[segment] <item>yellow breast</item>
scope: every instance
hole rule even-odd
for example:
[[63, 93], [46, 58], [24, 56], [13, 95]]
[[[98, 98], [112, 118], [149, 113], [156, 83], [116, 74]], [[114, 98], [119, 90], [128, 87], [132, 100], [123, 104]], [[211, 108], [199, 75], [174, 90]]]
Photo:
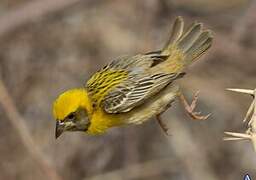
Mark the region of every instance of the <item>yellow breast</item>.
[[87, 131], [90, 134], [97, 135], [95, 134], [100, 134], [104, 133], [107, 129], [112, 127], [117, 126], [124, 124], [124, 123], [121, 118], [118, 114], [109, 114], [105, 112], [100, 108], [98, 108], [98, 109], [94, 111], [91, 117], [90, 121], [90, 125]]

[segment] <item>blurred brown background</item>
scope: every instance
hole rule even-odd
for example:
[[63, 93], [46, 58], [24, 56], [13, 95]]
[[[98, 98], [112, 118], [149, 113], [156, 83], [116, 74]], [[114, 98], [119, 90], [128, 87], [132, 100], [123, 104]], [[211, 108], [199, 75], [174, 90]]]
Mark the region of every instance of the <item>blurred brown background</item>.
[[[226, 87], [255, 88], [256, 62], [256, 2], [247, 0], [146, 0], [142, 1], [92, 0], [0, 0], [0, 73], [1, 77], [0, 94], [0, 179], [40, 180], [44, 179], [83, 180], [96, 179], [119, 180], [124, 179], [141, 180], [167, 180], [171, 179], [178, 180], [241, 180], [244, 173], [250, 173], [256, 179], [256, 155], [253, 151], [251, 144], [247, 142], [223, 142], [224, 130], [242, 132], [247, 128], [241, 122], [251, 101], [250, 97], [243, 95], [225, 91]], [[166, 137], [154, 119], [142, 125], [111, 129], [106, 135], [93, 137], [80, 133], [66, 133], [56, 141], [54, 137], [55, 122], [52, 116], [51, 105], [57, 95], [67, 89], [75, 87], [82, 87], [91, 74], [114, 57], [125, 54], [135, 54], [160, 49], [167, 39], [171, 24], [177, 15], [182, 15], [188, 24], [195, 20], [203, 22], [206, 27], [213, 30], [215, 38], [213, 46], [207, 54], [190, 68], [188, 74], [180, 83], [184, 92], [191, 99], [193, 93], [197, 90], [201, 91], [198, 109], [205, 113], [212, 112], [212, 116], [206, 122], [191, 121], [178, 101], [174, 103], [172, 108], [165, 113], [164, 118], [170, 129], [172, 136]]]

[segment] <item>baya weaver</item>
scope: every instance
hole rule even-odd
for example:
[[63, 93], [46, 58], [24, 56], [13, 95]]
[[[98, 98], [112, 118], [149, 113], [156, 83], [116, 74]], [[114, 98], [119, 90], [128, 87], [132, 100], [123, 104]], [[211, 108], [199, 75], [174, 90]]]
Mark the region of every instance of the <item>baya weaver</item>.
[[196, 104], [197, 95], [191, 105], [188, 104], [179, 87], [176, 83], [177, 80], [185, 75], [185, 68], [199, 58], [205, 52], [209, 49], [212, 43], [212, 34], [210, 30], [203, 30], [201, 23], [194, 22], [191, 26], [184, 30], [184, 22], [181, 17], [177, 17], [173, 25], [170, 37], [162, 50], [131, 56], [123, 56], [115, 59], [90, 77], [84, 88], [72, 89], [61, 94], [55, 101], [53, 105], [53, 113], [56, 120], [56, 138], [60, 136], [64, 131], [83, 131], [92, 134], [103, 134], [108, 128], [130, 124], [140, 124], [155, 116], [162, 128], [167, 132], [167, 129], [159, 116], [169, 107], [176, 97], [180, 98], [190, 116], [195, 119], [206, 119], [210, 116], [200, 116], [197, 112], [193, 112]]

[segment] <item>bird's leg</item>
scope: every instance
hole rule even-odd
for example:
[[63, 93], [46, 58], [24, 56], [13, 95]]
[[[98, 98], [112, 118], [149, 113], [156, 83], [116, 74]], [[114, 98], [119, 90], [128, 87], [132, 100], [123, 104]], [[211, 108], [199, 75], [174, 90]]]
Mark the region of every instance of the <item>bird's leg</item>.
[[179, 94], [179, 97], [181, 101], [185, 108], [185, 109], [191, 118], [195, 120], [206, 120], [211, 114], [206, 115], [206, 116], [201, 115], [200, 116], [201, 112], [194, 112], [194, 108], [195, 109], [198, 98], [199, 91], [197, 91], [194, 95], [193, 99], [191, 104], [189, 106], [188, 102], [182, 93]]
[[156, 115], [156, 118], [158, 123], [161, 128], [165, 133], [166, 135], [170, 135], [168, 132], [169, 128], [167, 126], [163, 121], [161, 116], [170, 106], [171, 108], [171, 103], [173, 102], [170, 102], [166, 107], [164, 111], [159, 114]]
[[158, 123], [161, 128], [165, 133], [167, 135], [169, 135], [168, 131], [169, 129], [165, 123], [163, 121], [161, 117], [161, 114], [157, 114], [159, 115], [156, 115], [156, 118]]

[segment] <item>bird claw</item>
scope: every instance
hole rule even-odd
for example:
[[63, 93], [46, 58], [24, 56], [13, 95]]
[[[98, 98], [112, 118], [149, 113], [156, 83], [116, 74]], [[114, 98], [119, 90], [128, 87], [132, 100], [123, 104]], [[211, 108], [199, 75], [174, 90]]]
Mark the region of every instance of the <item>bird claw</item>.
[[192, 103], [189, 105], [186, 99], [183, 94], [180, 94], [180, 97], [181, 101], [183, 104], [185, 108], [185, 109], [190, 117], [195, 120], [204, 120], [208, 119], [211, 114], [205, 115], [206, 116], [202, 115], [201, 114], [200, 116], [201, 112], [194, 112], [194, 110], [196, 107], [199, 95], [199, 91], [198, 91], [194, 94], [193, 98]]
[[204, 120], [208, 119], [211, 115], [211, 113], [210, 113], [207, 115], [202, 116], [204, 115], [200, 116], [198, 116], [195, 111], [195, 114], [193, 111], [190, 115], [189, 113], [190, 117], [191, 117], [195, 120]]

